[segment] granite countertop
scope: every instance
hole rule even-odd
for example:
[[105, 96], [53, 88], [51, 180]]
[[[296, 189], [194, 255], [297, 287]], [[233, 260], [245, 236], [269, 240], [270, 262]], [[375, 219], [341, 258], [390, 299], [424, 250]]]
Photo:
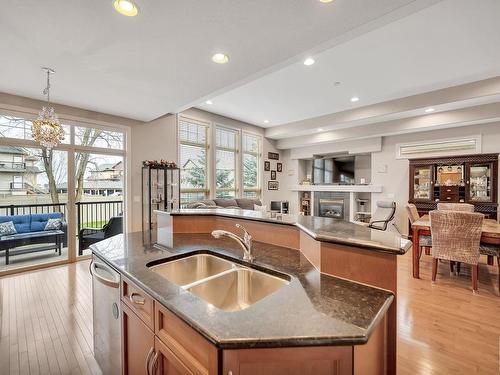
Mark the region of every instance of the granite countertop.
[[[335, 345], [353, 345], [366, 343], [371, 333], [386, 313], [394, 298], [393, 294], [387, 291], [321, 274], [314, 267], [299, 251], [258, 242], [254, 243], [255, 262], [251, 265], [242, 261], [243, 252], [237, 243], [230, 239], [215, 239], [208, 234], [172, 234], [169, 248], [162, 248], [151, 244], [155, 241], [140, 232], [126, 235], [121, 234], [92, 245], [91, 249], [93, 253], [142, 288], [161, 304], [179, 317], [219, 348], [243, 348]], [[271, 272], [287, 275], [290, 283], [240, 312], [227, 312], [219, 309], [175, 285], [149, 269], [145, 264], [192, 252], [211, 252], [234, 258], [239, 263], [256, 268], [265, 268]]]
[[323, 217], [308, 216], [285, 214], [272, 218], [270, 213], [250, 210], [236, 209], [181, 209], [170, 212], [154, 211], [160, 214], [168, 214], [174, 216], [184, 215], [219, 216], [279, 224], [296, 226], [318, 241], [349, 245], [372, 250], [379, 251], [401, 255], [406, 253], [411, 247], [413, 243], [399, 235], [389, 231], [384, 231], [376, 230], [354, 223], [338, 219]]

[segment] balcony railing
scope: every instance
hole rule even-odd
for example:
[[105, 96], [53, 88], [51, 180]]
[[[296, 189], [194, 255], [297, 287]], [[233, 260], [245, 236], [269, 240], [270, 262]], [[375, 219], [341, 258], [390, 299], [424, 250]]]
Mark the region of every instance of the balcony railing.
[[25, 170], [26, 168], [26, 163], [22, 162], [14, 162], [4, 161], [0, 161], [0, 170]]
[[77, 212], [77, 225], [78, 231], [82, 228], [87, 227], [100, 229], [108, 222], [111, 217], [115, 216], [119, 216], [123, 214], [123, 201], [98, 201], [94, 202], [90, 201], [91, 202], [76, 202]]
[[[123, 214], [123, 201], [102, 201], [76, 202], [77, 216], [77, 234], [83, 227], [90, 227], [100, 229], [108, 222], [111, 217]], [[9, 216], [19, 215], [38, 214], [58, 212], [62, 213], [64, 217], [67, 217], [67, 203], [61, 203], [55, 204], [49, 203], [42, 204], [0, 205], [0, 215]]]

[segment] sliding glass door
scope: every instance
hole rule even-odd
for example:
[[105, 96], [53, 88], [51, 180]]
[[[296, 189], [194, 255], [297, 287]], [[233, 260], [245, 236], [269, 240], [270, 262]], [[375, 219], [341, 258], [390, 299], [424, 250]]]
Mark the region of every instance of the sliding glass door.
[[90, 254], [88, 247], [99, 240], [124, 231], [125, 206], [124, 202], [126, 173], [125, 130], [68, 121], [64, 123], [65, 137], [61, 144], [51, 150], [40, 147], [31, 137], [31, 120], [36, 114], [0, 114], [0, 275], [28, 268], [36, 268], [43, 264], [54, 264], [68, 262]]
[[68, 198], [67, 191], [68, 171], [67, 167], [68, 159], [68, 151], [58, 150], [49, 151], [38, 148], [0, 145], [0, 230], [2, 234], [0, 241], [0, 272], [19, 268], [68, 259], [68, 234], [67, 230], [68, 216], [67, 206]]

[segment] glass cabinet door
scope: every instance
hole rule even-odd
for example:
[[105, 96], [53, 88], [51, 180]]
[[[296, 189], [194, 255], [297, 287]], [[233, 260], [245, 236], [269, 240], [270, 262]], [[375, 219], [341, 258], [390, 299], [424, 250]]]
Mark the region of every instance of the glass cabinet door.
[[413, 171], [414, 197], [414, 199], [423, 200], [429, 200], [432, 198], [433, 184], [433, 166], [416, 166]]
[[492, 164], [488, 163], [484, 164], [471, 164], [469, 168], [469, 201], [492, 202], [492, 187], [491, 180], [492, 168]]

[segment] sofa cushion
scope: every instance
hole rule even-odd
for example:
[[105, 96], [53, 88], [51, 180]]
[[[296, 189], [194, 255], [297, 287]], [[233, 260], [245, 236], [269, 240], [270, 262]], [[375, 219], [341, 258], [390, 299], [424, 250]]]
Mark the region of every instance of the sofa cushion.
[[259, 199], [241, 198], [237, 198], [239, 199], [236, 199], [237, 204], [240, 208], [250, 210], [254, 210], [254, 205], [262, 206], [262, 204], [260, 200]]
[[17, 232], [14, 225], [12, 221], [10, 221], [6, 222], [0, 223], [0, 236], [4, 236], [16, 234]]
[[26, 233], [30, 232], [30, 216], [32, 215], [14, 215], [10, 216], [0, 216], [0, 223], [4, 223], [7, 222], [12, 221], [17, 232], [18, 233]]
[[63, 215], [61, 214], [63, 213], [55, 212], [57, 213], [36, 214], [32, 214], [31, 217], [30, 230], [31, 232], [44, 231], [46, 226], [49, 219], [58, 219], [62, 220]]
[[225, 208], [231, 206], [238, 206], [238, 205], [235, 199], [222, 198], [220, 199], [215, 199], [213, 200], [217, 206]]

